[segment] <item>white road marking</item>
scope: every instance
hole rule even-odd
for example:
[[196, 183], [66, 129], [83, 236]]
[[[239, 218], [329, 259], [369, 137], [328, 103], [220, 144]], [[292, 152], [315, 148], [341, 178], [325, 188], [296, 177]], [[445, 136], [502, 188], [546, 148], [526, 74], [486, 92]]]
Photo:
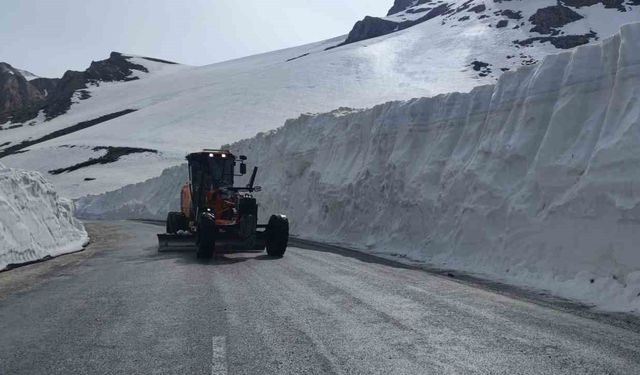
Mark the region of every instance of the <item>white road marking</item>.
[[212, 342], [212, 351], [211, 374], [214, 375], [227, 375], [228, 373], [227, 369], [226, 348], [226, 336], [214, 336]]

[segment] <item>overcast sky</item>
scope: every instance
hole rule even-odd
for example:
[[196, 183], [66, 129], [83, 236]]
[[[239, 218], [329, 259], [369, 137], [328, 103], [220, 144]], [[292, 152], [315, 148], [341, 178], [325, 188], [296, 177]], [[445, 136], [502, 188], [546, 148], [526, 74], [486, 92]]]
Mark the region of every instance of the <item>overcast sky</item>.
[[393, 4], [393, 0], [0, 0], [0, 60], [42, 76], [59, 77], [68, 69], [83, 70], [93, 61], [107, 58], [110, 50], [167, 59], [191, 65], [203, 65], [258, 53], [319, 41], [347, 33], [355, 22], [367, 15], [384, 15]]

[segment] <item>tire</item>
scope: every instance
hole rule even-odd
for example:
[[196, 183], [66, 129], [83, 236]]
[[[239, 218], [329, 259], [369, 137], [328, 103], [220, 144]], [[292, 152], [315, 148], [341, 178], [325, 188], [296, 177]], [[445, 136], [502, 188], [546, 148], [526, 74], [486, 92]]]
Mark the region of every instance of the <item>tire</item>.
[[203, 216], [200, 221], [198, 229], [198, 248], [196, 254], [198, 259], [210, 259], [213, 255], [215, 247], [216, 237], [216, 230], [215, 221], [207, 216]]
[[179, 213], [173, 212], [169, 212], [167, 216], [166, 225], [166, 233], [170, 234], [174, 234], [177, 232], [175, 216]]
[[257, 219], [252, 215], [247, 215], [242, 217], [239, 226], [238, 232], [241, 238], [246, 239], [255, 236], [257, 225]]
[[266, 231], [266, 251], [269, 256], [278, 257], [283, 257], [288, 244], [289, 234], [289, 222], [285, 215], [272, 215], [268, 223]]
[[257, 217], [258, 210], [257, 203], [255, 198], [248, 198], [244, 197], [246, 198], [241, 198], [239, 201], [239, 212], [241, 216], [251, 215], [255, 217]]
[[180, 212], [176, 217], [176, 229], [179, 231], [189, 231], [189, 222], [188, 218], [183, 214], [185, 213]]
[[179, 231], [184, 231], [188, 230], [188, 222], [186, 216], [181, 212], [169, 212], [167, 217], [166, 226], [166, 233], [173, 234], [177, 233]]

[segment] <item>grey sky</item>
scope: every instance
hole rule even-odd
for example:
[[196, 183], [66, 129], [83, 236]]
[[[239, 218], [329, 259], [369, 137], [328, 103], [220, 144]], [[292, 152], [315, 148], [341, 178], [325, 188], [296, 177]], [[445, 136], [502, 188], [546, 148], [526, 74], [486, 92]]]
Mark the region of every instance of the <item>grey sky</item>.
[[54, 77], [62, 75], [66, 69], [84, 70], [92, 60], [105, 59], [111, 50], [172, 60], [193, 65], [202, 65], [267, 51], [318, 41], [347, 33], [355, 22], [367, 15], [384, 15], [393, 4], [393, 0], [2, 0], [0, 7], [0, 60], [42, 76]]

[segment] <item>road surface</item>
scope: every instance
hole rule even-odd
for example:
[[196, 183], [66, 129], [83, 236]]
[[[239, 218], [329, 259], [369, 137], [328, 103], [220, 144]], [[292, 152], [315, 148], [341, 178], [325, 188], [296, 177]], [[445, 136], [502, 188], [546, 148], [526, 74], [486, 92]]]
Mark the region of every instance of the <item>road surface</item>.
[[217, 261], [199, 262], [191, 251], [157, 253], [155, 236], [158, 226], [134, 222], [88, 223], [94, 243], [85, 251], [0, 274], [0, 374], [414, 374], [640, 374], [640, 335], [636, 322], [622, 323], [620, 319], [576, 310], [489, 287], [340, 251], [329, 252], [290, 247], [282, 260], [255, 253], [229, 255]]

